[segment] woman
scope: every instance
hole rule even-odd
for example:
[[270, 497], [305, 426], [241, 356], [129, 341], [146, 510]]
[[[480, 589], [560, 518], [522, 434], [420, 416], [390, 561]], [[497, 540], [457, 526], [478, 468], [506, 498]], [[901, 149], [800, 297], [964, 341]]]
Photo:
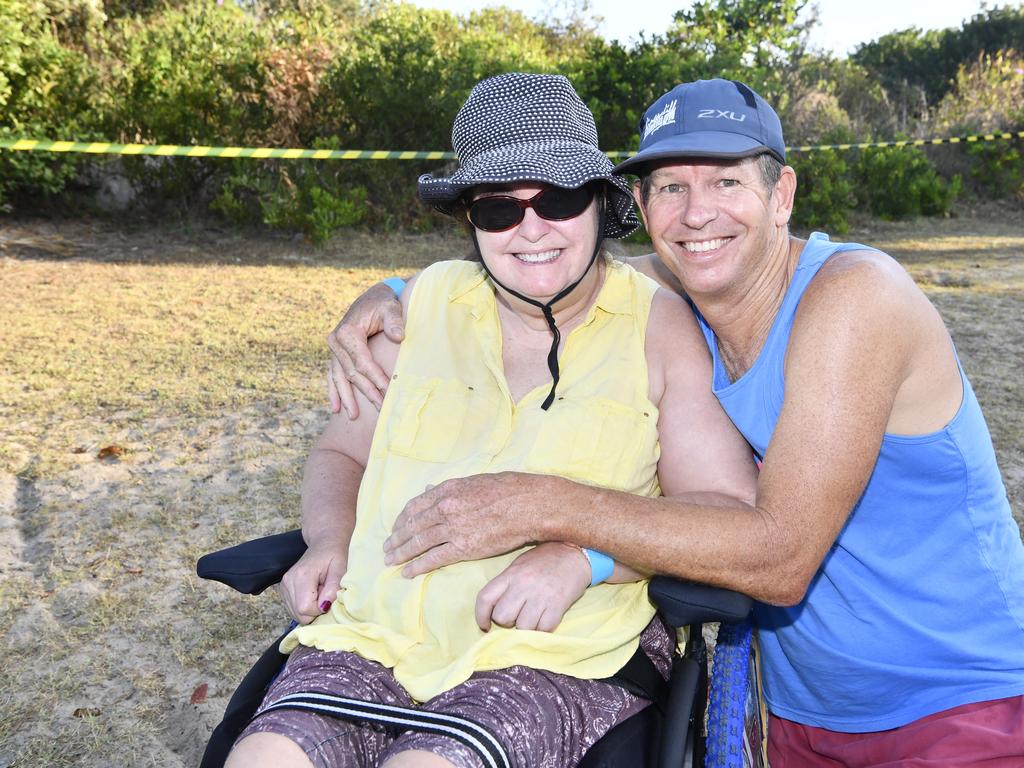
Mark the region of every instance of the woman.
[[[570, 544], [549, 543], [481, 561], [463, 562], [410, 580], [385, 561], [383, 544], [406, 502], [429, 485], [457, 476], [511, 470], [561, 475], [596, 485], [652, 496], [703, 492], [749, 500], [755, 477], [750, 452], [710, 395], [708, 355], [692, 315], [681, 300], [603, 254], [602, 239], [627, 235], [637, 226], [628, 189], [599, 150], [592, 116], [563, 76], [508, 74], [484, 80], [475, 88], [454, 122], [453, 142], [462, 166], [448, 178], [421, 177], [419, 195], [441, 211], [467, 218], [479, 261], [441, 262], [422, 272], [401, 295], [409, 329], [401, 347], [378, 335], [373, 348], [392, 380], [379, 414], [364, 401], [358, 420], [333, 417], [308, 460], [303, 490], [303, 532], [311, 549], [284, 582], [285, 602], [298, 621], [307, 623], [344, 574], [333, 605], [285, 639], [283, 650], [297, 649], [230, 757], [227, 765], [410, 766], [573, 766], [602, 734], [649, 703], [608, 679], [640, 648], [664, 675], [674, 642], [654, 615], [641, 575], [619, 564], [602, 573], [601, 556]], [[315, 713], [327, 694], [338, 719]], [[365, 720], [396, 726], [386, 730], [365, 725]]]

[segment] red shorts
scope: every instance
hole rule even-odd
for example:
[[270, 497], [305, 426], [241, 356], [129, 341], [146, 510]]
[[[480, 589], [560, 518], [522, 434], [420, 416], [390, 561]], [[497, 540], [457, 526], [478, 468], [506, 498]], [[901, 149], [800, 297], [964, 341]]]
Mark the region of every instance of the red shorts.
[[978, 766], [982, 768], [1021, 768], [1024, 764], [1024, 695], [998, 700], [967, 704], [933, 714], [896, 729], [864, 733], [842, 733], [804, 725], [773, 716], [769, 719], [768, 746], [769, 761], [772, 768], [963, 768]]

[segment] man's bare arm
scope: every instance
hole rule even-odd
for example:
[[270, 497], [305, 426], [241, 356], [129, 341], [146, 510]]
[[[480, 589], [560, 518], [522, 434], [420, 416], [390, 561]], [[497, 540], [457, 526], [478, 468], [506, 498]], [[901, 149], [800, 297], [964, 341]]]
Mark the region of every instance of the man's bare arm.
[[408, 573], [423, 572], [456, 560], [489, 556], [532, 541], [569, 541], [602, 550], [635, 567], [735, 589], [766, 602], [786, 605], [798, 602], [860, 495], [872, 471], [896, 394], [905, 378], [920, 321], [906, 306], [912, 289], [869, 265], [821, 280], [806, 292], [794, 327], [786, 365], [786, 399], [764, 461], [753, 506], [698, 503], [682, 494], [674, 498], [649, 499], [581, 485], [559, 478], [510, 473], [449, 480], [411, 501], [399, 518], [387, 545], [392, 562], [409, 562]]
[[[757, 472], [751, 449], [713, 395], [711, 358], [702, 334], [688, 305], [677, 294], [661, 289], [654, 297], [648, 321], [645, 350], [648, 368], [649, 398], [659, 408], [658, 428], [660, 451], [658, 474], [662, 494], [710, 506], [742, 507], [753, 504], [756, 492]], [[650, 569], [641, 571], [617, 561], [610, 581], [628, 581], [651, 575]]]
[[357, 389], [371, 406], [379, 410], [387, 387], [388, 377], [380, 364], [374, 359], [368, 344], [369, 338], [382, 331], [392, 342], [400, 343], [404, 336], [404, 318], [401, 304], [390, 287], [382, 283], [376, 283], [354, 301], [327, 339], [331, 354], [328, 365], [327, 390], [332, 412], [337, 414], [343, 408], [349, 419], [356, 419], [360, 412], [359, 402], [355, 395]]

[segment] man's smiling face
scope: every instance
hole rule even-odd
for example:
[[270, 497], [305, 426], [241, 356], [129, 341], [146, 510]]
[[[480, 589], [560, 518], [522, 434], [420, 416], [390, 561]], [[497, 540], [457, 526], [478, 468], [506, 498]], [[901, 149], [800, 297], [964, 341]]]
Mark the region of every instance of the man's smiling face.
[[773, 190], [766, 189], [757, 158], [737, 160], [690, 160], [662, 164], [652, 170], [644, 185], [636, 184], [635, 195], [653, 244], [659, 256], [691, 295], [717, 294], [732, 288], [757, 271], [783, 229], [789, 212], [787, 197], [777, 184]]

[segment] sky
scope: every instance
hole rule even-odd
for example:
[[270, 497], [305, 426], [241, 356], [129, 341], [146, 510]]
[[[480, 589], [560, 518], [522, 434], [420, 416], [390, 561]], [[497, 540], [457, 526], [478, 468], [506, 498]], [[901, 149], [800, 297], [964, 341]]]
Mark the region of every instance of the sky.
[[[819, 22], [809, 38], [813, 47], [830, 51], [841, 56], [851, 53], [859, 43], [869, 42], [889, 32], [915, 26], [922, 29], [938, 29], [958, 26], [981, 10], [981, 0], [933, 0], [925, 5], [925, 12], [920, 1], [894, 0], [815, 0], [819, 10]], [[675, 11], [690, 7], [686, 0], [590, 0], [590, 13], [605, 18], [600, 30], [607, 39], [618, 39], [624, 43], [636, 38], [640, 32], [663, 33], [669, 26]], [[502, 5], [519, 10], [534, 18], [544, 16], [549, 9], [565, 8], [565, 0], [487, 0], [472, 2], [465, 0], [412, 0], [416, 5], [450, 10], [462, 14], [490, 5]], [[994, 2], [989, 5], [1013, 5], [1017, 3]]]

